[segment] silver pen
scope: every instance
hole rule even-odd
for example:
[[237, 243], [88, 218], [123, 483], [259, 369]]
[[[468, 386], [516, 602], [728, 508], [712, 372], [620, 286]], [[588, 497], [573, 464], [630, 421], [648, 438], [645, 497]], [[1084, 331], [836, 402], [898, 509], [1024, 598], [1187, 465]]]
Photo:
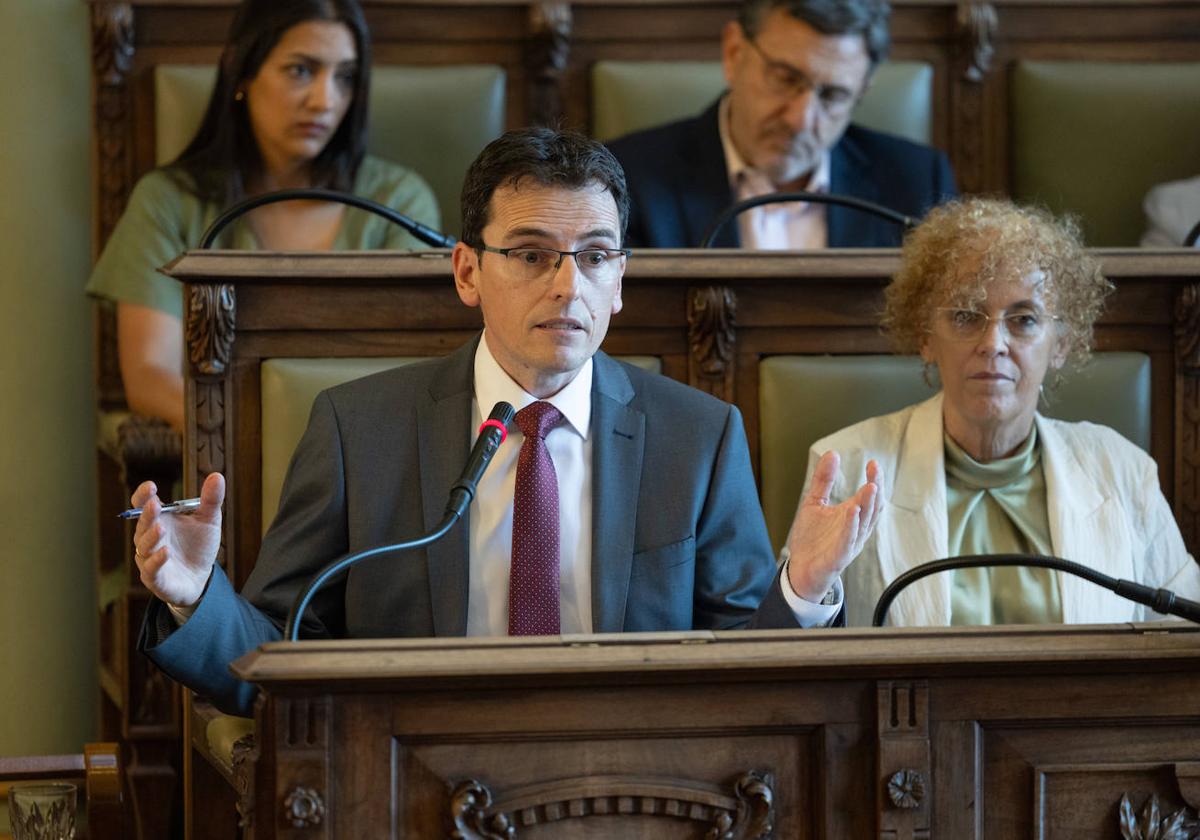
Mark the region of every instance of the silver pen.
[[[200, 498], [190, 498], [162, 505], [160, 513], [186, 513], [194, 511], [198, 509], [201, 503]], [[132, 508], [117, 514], [118, 518], [127, 519], [134, 519], [140, 517], [143, 511], [143, 508]]]

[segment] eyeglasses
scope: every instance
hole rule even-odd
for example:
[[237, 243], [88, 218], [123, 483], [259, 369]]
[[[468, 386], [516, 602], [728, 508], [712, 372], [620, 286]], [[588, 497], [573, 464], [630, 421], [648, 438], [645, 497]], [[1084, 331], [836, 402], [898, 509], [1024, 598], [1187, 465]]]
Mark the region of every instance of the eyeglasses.
[[949, 307], [938, 307], [935, 322], [935, 332], [947, 339], [957, 341], [974, 341], [985, 335], [992, 322], [997, 322], [1011, 341], [1028, 344], [1035, 343], [1045, 335], [1050, 324], [1061, 321], [1059, 317], [1032, 310], [1024, 310], [993, 317], [974, 310]]
[[481, 244], [476, 247], [480, 250], [504, 256], [506, 268], [522, 280], [537, 280], [557, 272], [564, 258], [570, 256], [574, 259], [579, 270], [584, 276], [593, 281], [604, 281], [616, 278], [623, 267], [626, 259], [631, 253], [631, 249], [594, 248], [575, 251], [566, 251], [549, 248], [497, 248]]
[[851, 110], [856, 103], [858, 98], [856, 92], [842, 86], [819, 84], [815, 82], [802, 70], [770, 56], [747, 34], [744, 39], [753, 47], [764, 63], [764, 79], [769, 92], [777, 96], [790, 99], [801, 95], [811, 90], [815, 92], [817, 101], [824, 112], [831, 115], [841, 115]]

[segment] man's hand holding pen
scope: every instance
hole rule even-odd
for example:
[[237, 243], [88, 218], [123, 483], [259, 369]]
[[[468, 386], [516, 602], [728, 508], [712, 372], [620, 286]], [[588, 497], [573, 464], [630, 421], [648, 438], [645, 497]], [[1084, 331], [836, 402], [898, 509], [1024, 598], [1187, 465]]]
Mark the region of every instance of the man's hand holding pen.
[[163, 506], [153, 482], [143, 482], [131, 497], [132, 506], [141, 510], [134, 536], [135, 556], [143, 584], [160, 600], [178, 607], [190, 607], [196, 604], [205, 589], [220, 547], [222, 514], [221, 509], [225, 491], [224, 477], [216, 472], [208, 476], [201, 490], [199, 505], [191, 515], [163, 515]]

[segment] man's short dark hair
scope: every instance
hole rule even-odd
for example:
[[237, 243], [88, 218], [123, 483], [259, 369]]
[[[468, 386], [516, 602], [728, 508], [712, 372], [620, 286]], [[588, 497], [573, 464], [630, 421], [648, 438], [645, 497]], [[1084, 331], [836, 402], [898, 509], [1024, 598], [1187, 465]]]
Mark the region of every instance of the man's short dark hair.
[[619, 236], [624, 240], [629, 214], [629, 199], [624, 172], [617, 160], [603, 144], [580, 133], [538, 127], [510, 131], [488, 144], [467, 170], [461, 196], [462, 222], [462, 242], [477, 247], [482, 244], [482, 231], [489, 221], [490, 200], [497, 189], [508, 186], [518, 187], [526, 183], [542, 187], [581, 189], [598, 183], [612, 195], [618, 212], [620, 227]]
[[757, 35], [763, 20], [769, 12], [777, 8], [785, 10], [788, 14], [826, 35], [862, 34], [873, 68], [887, 57], [890, 47], [889, 19], [890, 7], [887, 0], [743, 0], [739, 13], [739, 22], [747, 36], [752, 38]]

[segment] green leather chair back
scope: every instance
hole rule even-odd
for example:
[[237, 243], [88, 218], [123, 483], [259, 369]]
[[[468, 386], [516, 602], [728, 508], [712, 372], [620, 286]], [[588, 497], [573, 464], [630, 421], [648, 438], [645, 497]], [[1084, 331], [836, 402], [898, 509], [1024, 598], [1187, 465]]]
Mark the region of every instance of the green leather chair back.
[[[505, 122], [505, 73], [501, 67], [489, 65], [422, 67], [386, 65], [374, 67], [371, 80], [369, 149], [371, 153], [414, 169], [428, 181], [440, 205], [443, 230], [457, 236], [460, 231], [460, 192], [465, 169], [483, 147], [503, 131]], [[171, 160], [183, 150], [200, 124], [216, 75], [212, 65], [160, 65], [155, 68], [155, 155], [159, 165]]]
[[[591, 73], [592, 95], [592, 134], [600, 140], [610, 140], [625, 134], [698, 114], [714, 101], [726, 87], [720, 62], [675, 62], [599, 61], [594, 64]], [[870, 88], [855, 112], [854, 121], [866, 127], [888, 132], [922, 143], [930, 143], [931, 130], [932, 66], [918, 62], [888, 62], [877, 69]]]
[[1055, 213], [1069, 212], [1081, 215], [1087, 242], [1094, 247], [1136, 245], [1145, 227], [1141, 201], [1154, 184], [1195, 175], [1200, 154], [1200, 64], [1161, 64], [1027, 61], [1016, 64], [1011, 77], [1012, 195], [1019, 200], [1040, 202]]
[[[785, 540], [804, 484], [809, 449], [818, 439], [862, 420], [898, 410], [931, 397], [936, 391], [923, 381], [920, 358], [909, 356], [872, 355], [868, 356], [778, 356], [765, 359], [760, 366], [760, 450], [762, 503], [773, 545], [778, 549]], [[1090, 364], [1048, 390], [1042, 410], [1045, 415], [1072, 421], [1087, 420], [1112, 427], [1147, 452], [1150, 446], [1150, 358], [1143, 353], [1095, 353]]]
[[277, 511], [282, 484], [293, 453], [307, 426], [313, 402], [321, 391], [358, 378], [421, 360], [421, 356], [387, 358], [281, 358], [264, 361], [260, 368], [261, 414], [261, 459], [262, 526], [264, 533]]
[[[283, 481], [293, 453], [307, 425], [313, 402], [322, 390], [371, 374], [419, 361], [423, 357], [347, 358], [280, 358], [263, 361], [260, 370], [261, 415], [261, 469], [262, 521], [264, 533], [276, 513]], [[661, 359], [648, 356], [623, 356], [621, 360], [656, 373], [661, 371]]]

